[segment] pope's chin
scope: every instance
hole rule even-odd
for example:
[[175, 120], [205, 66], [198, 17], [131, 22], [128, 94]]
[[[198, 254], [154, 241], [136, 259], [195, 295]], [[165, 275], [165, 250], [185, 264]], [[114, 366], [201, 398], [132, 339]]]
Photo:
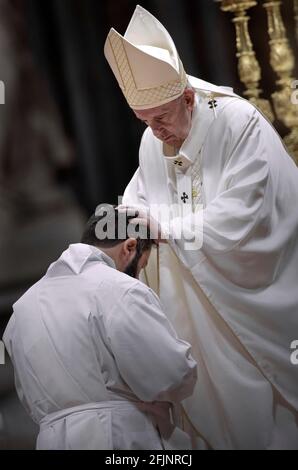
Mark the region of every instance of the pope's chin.
[[164, 143], [173, 147], [177, 147], [180, 143], [180, 142], [181, 141], [176, 138], [172, 136], [171, 136], [164, 138], [160, 138], [160, 140]]

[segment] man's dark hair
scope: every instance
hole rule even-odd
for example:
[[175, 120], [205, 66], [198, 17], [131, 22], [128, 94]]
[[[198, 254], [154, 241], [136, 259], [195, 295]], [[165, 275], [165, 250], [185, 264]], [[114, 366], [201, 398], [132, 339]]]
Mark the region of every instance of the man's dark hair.
[[[130, 238], [129, 233], [130, 221], [138, 216], [138, 212], [128, 215], [126, 211], [118, 211], [118, 209], [111, 205], [105, 204], [97, 207], [95, 215], [91, 216], [87, 223], [80, 242], [100, 248], [110, 248], [115, 246]], [[154, 240], [150, 238], [150, 231], [149, 227], [139, 226], [137, 234], [137, 253], [141, 254], [149, 249], [156, 244]]]

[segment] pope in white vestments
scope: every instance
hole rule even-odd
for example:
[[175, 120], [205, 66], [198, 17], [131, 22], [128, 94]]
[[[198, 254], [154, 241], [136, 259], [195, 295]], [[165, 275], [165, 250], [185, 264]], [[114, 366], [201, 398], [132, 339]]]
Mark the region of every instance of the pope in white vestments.
[[[225, 87], [219, 87], [186, 75], [172, 39], [161, 23], [144, 9], [138, 6], [123, 37], [112, 28], [105, 43], [105, 55], [129, 105], [138, 117], [148, 125], [141, 142], [138, 168], [124, 194], [123, 205], [142, 208], [149, 214], [147, 221], [160, 221], [160, 231], [169, 243], [161, 245], [158, 266], [152, 264], [146, 278], [153, 287], [159, 272], [158, 291], [163, 308], [181, 337], [191, 343], [194, 357], [198, 363], [198, 379], [194, 394], [184, 401], [185, 422], [196, 436], [198, 448], [226, 449], [298, 449], [298, 366], [291, 361], [291, 346], [298, 336], [298, 171], [274, 128], [254, 106]], [[161, 216], [160, 206], [171, 208], [169, 218]], [[188, 131], [183, 134], [183, 125]]]
[[192, 393], [196, 379], [196, 363], [191, 357], [189, 344], [179, 339], [163, 313], [157, 296], [146, 286], [136, 279], [116, 269], [116, 259], [106, 250], [83, 243], [71, 245], [56, 262], [51, 265], [45, 276], [26, 293], [14, 306], [14, 312], [4, 333], [4, 341], [14, 366], [17, 392], [32, 419], [41, 426], [36, 449], [119, 449], [123, 450], [150, 449], [191, 449], [189, 436], [174, 426], [175, 410], [172, 405], [177, 404]]

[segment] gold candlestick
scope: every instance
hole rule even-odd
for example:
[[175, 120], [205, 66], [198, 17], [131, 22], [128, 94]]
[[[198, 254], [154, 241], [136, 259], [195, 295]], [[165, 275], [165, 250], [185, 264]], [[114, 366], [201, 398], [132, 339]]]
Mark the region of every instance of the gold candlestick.
[[274, 118], [273, 110], [269, 101], [261, 97], [262, 90], [260, 89], [259, 85], [261, 78], [261, 69], [256, 57], [253, 47], [248, 28], [248, 22], [250, 18], [247, 15], [247, 10], [257, 4], [257, 1], [253, 0], [221, 0], [221, 11], [234, 13], [235, 17], [232, 21], [235, 25], [236, 31], [236, 38], [238, 65], [238, 70], [240, 79], [246, 88], [244, 94], [249, 100], [251, 102], [260, 108], [263, 113], [273, 122]]
[[294, 56], [288, 41], [285, 28], [281, 14], [281, 0], [263, 3], [267, 12], [268, 22], [268, 30], [270, 38], [269, 44], [270, 46], [270, 62], [273, 69], [276, 73], [278, 77], [277, 82], [278, 90], [272, 94], [272, 98], [277, 118], [291, 131], [284, 139], [285, 143], [294, 159], [298, 164], [298, 106], [292, 101], [293, 91], [292, 84], [294, 83], [294, 79], [292, 75], [295, 67]]

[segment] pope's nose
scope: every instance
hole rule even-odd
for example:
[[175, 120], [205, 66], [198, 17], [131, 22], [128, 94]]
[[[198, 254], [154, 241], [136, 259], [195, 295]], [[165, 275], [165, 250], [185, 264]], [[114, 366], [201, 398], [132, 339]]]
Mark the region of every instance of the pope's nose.
[[165, 135], [165, 130], [159, 125], [150, 125], [150, 126], [152, 130], [154, 135], [158, 138], [163, 138]]

